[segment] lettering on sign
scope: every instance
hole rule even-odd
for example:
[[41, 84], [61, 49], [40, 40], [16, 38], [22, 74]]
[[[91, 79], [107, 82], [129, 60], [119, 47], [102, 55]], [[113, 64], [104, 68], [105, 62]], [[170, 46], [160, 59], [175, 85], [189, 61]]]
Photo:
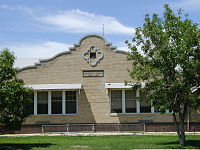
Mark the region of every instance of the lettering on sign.
[[104, 77], [104, 70], [83, 70], [83, 77]]

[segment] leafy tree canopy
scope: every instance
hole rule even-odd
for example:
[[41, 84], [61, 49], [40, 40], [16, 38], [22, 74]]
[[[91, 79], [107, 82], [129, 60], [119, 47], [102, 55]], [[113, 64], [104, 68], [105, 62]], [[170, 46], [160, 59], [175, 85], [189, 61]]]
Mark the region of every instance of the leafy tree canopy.
[[5, 49], [0, 52], [0, 124], [5, 126], [7, 130], [8, 129], [14, 130], [20, 128], [21, 123], [25, 121], [25, 120], [30, 114], [29, 110], [27, 108], [31, 101], [30, 96], [32, 90], [24, 86], [24, 82], [16, 77], [16, 75], [18, 71], [17, 69], [13, 68], [15, 58], [13, 54], [7, 49]]
[[191, 89], [195, 87], [200, 87], [200, 30], [197, 24], [190, 20], [187, 15], [183, 15], [183, 11], [179, 9], [176, 14], [167, 4], [164, 7], [164, 12], [162, 18], [155, 14], [151, 17], [149, 14], [145, 15], [145, 21], [142, 27], [137, 28], [134, 36], [132, 40], [126, 42], [131, 51], [128, 56], [128, 60], [132, 60], [133, 64], [133, 68], [129, 72], [131, 77], [140, 81], [145, 81], [146, 85], [144, 89], [148, 93], [147, 100], [153, 102], [154, 106], [158, 107], [161, 112], [164, 112], [168, 109], [173, 111], [174, 120], [177, 125], [177, 130], [180, 139], [180, 143], [184, 144], [185, 140], [184, 127], [184, 120], [185, 120], [188, 107], [193, 108], [198, 108], [200, 105], [200, 96]]

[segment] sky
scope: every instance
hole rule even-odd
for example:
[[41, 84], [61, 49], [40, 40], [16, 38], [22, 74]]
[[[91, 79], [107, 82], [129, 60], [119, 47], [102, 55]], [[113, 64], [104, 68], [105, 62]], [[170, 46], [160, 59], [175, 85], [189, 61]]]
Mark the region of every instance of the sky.
[[104, 25], [104, 37], [107, 42], [111, 42], [113, 45], [118, 47], [118, 49], [127, 51], [128, 49], [124, 41], [129, 40], [134, 36], [135, 27], [141, 27], [144, 22], [144, 17], [147, 13], [151, 15], [155, 13], [162, 17], [163, 9], [163, 5], [167, 3], [175, 11], [181, 8], [184, 10], [184, 13], [188, 13], [190, 18], [196, 23], [200, 24], [200, 0], [122, 0], [48, 0], [0, 0], [0, 49], [7, 48], [14, 53], [17, 58], [48, 58], [53, 56], [62, 51], [67, 51], [69, 47], [76, 43], [84, 36], [91, 34], [96, 34], [103, 35], [103, 23]]

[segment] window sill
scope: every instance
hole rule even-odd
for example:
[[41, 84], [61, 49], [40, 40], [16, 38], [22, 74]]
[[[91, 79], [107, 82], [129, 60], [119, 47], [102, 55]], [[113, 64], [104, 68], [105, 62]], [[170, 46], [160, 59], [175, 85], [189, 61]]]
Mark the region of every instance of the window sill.
[[80, 114], [49, 114], [51, 115], [47, 114], [40, 114], [36, 115], [30, 115], [34, 117], [37, 116], [78, 116]]
[[159, 113], [112, 113], [111, 112], [110, 117], [122, 116], [126, 116], [137, 115], [168, 115], [173, 113], [163, 113], [165, 114]]

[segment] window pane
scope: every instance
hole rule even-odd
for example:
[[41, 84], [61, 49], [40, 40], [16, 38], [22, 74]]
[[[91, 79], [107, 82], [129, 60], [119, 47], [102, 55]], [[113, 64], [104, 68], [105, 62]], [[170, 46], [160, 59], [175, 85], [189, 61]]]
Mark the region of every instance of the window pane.
[[66, 112], [67, 114], [72, 113], [76, 113], [76, 99], [77, 99], [76, 95], [76, 91], [66, 91]]
[[131, 100], [136, 99], [136, 91], [134, 90], [126, 90], [125, 93], [125, 97], [126, 99], [130, 99]]
[[26, 107], [26, 111], [30, 114], [33, 115], [34, 113], [34, 93], [33, 92], [31, 93], [29, 98], [31, 99], [31, 102], [26, 104], [25, 107]]
[[169, 113], [172, 113], [172, 109], [169, 109]]
[[62, 114], [62, 92], [60, 91], [55, 91], [51, 92], [51, 100], [52, 106], [51, 104], [52, 110], [52, 114]]
[[151, 105], [148, 103], [144, 101], [141, 101], [140, 104], [140, 112], [143, 113], [151, 113]]
[[157, 107], [155, 105], [154, 107], [154, 111], [155, 113], [159, 113], [159, 111]]
[[90, 55], [90, 59], [95, 59], [96, 57], [96, 52], [91, 52]]
[[122, 100], [122, 90], [112, 90], [111, 93], [111, 99], [114, 100]]
[[120, 90], [112, 90], [111, 93], [111, 113], [122, 113], [122, 91]]
[[140, 92], [140, 96], [142, 100], [141, 102], [140, 100], [140, 113], [151, 113], [151, 104], [150, 104], [145, 101], [146, 95], [146, 93], [142, 92]]
[[125, 93], [125, 103], [126, 113], [136, 113], [136, 91], [132, 90], [126, 90]]
[[72, 113], [76, 113], [76, 101], [67, 101], [66, 104], [66, 113], [68, 114]]
[[48, 92], [37, 92], [37, 110], [38, 112], [36, 113], [41, 114], [48, 114]]

